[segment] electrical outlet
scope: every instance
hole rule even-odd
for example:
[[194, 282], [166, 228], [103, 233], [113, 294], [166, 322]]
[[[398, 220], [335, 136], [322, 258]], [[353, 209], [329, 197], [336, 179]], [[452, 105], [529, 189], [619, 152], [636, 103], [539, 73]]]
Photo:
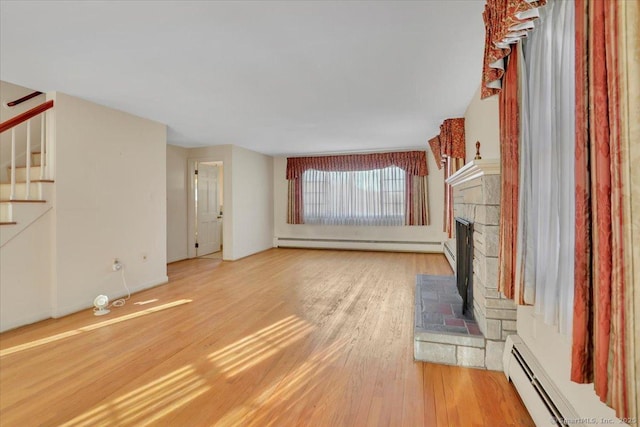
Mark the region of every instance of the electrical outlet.
[[117, 259], [114, 259], [112, 267], [113, 271], [118, 271], [122, 269], [122, 265], [120, 261], [116, 258]]

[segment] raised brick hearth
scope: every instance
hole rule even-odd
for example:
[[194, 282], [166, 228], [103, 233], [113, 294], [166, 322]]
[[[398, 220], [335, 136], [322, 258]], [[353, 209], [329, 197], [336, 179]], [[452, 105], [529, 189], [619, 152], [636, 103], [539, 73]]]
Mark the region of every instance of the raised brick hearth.
[[418, 275], [416, 281], [415, 332], [415, 358], [419, 360], [440, 363], [484, 368], [484, 339], [476, 322], [468, 318], [462, 314], [462, 299], [458, 293], [454, 276], [440, 276]]

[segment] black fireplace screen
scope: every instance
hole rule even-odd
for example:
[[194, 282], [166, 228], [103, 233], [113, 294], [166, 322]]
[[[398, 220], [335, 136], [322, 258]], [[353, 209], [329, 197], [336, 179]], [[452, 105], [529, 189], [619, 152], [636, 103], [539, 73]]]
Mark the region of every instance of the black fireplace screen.
[[462, 313], [469, 318], [473, 318], [473, 258], [473, 223], [460, 218], [455, 218], [456, 224], [456, 278], [458, 291], [463, 300], [462, 309]]

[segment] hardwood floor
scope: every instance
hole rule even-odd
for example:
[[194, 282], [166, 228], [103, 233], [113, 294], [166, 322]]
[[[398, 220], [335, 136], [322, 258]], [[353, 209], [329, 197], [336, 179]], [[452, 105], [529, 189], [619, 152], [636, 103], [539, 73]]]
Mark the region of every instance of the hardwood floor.
[[108, 316], [95, 317], [90, 309], [61, 319], [41, 322], [0, 335], [0, 426], [158, 425], [183, 426], [510, 426], [534, 425], [515, 392], [502, 373], [413, 362], [413, 296], [416, 273], [452, 274], [443, 255], [273, 249], [233, 263], [203, 258], [169, 264], [169, 284], [133, 295], [124, 307], [114, 308]]

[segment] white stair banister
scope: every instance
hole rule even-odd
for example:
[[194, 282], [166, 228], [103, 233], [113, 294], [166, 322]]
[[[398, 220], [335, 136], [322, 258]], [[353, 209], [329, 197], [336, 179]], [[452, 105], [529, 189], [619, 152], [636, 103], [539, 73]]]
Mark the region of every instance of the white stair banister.
[[44, 180], [44, 169], [45, 165], [44, 161], [45, 155], [45, 118], [45, 114], [41, 114], [41, 124], [40, 147], [40, 180]]
[[[53, 112], [49, 111], [54, 107], [54, 100], [50, 100], [12, 118], [0, 123], [0, 133], [11, 130], [11, 170], [10, 199], [15, 200], [16, 196], [16, 139], [15, 128], [22, 123], [27, 122], [26, 163], [26, 199], [31, 200], [30, 189], [30, 185], [32, 180], [31, 171], [32, 162], [31, 159], [31, 118], [41, 115], [41, 126], [40, 157], [41, 168], [39, 176], [41, 180], [54, 178], [53, 159], [52, 153], [54, 141], [55, 141]], [[46, 162], [42, 161], [46, 156]], [[46, 165], [47, 171], [43, 171]]]
[[28, 200], [30, 199], [30, 193], [31, 179], [30, 175], [31, 163], [31, 119], [29, 119], [26, 124], [27, 128], [26, 129], [27, 133], [26, 134], [26, 150], [25, 154], [26, 160], [26, 182], [25, 199]]
[[[15, 128], [22, 123], [27, 122], [27, 132], [26, 175], [27, 192], [30, 191], [31, 173], [31, 119], [39, 115], [41, 120], [40, 162], [42, 165], [39, 176], [41, 180], [48, 179], [53, 179], [54, 174], [53, 165], [52, 147], [55, 140], [54, 127], [53, 111], [49, 111], [54, 107], [54, 100], [50, 100], [3, 122], [0, 125], [0, 133], [11, 130], [11, 172], [10, 199], [16, 198], [16, 151]], [[45, 165], [48, 171], [43, 171]], [[46, 156], [46, 162], [43, 161]]]
[[15, 149], [15, 128], [12, 128], [11, 131], [11, 173], [10, 182], [11, 186], [10, 187], [10, 200], [13, 200], [15, 197], [16, 174]]
[[55, 163], [54, 159], [55, 143], [55, 113], [53, 109], [46, 111], [45, 115], [46, 125], [45, 150], [45, 155], [46, 159], [44, 162], [46, 167], [46, 171], [45, 175], [46, 179], [55, 179]]

